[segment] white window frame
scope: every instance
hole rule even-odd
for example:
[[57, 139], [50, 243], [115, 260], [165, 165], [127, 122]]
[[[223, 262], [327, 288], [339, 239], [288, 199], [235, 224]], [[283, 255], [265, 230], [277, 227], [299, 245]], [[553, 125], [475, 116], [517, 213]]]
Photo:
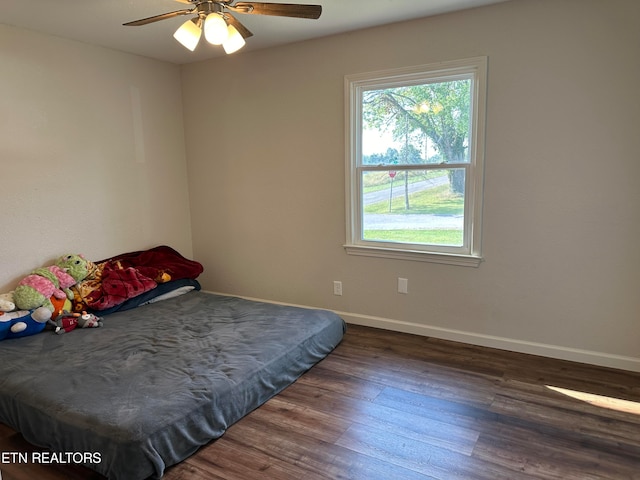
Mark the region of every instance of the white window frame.
[[[345, 87], [346, 201], [346, 240], [345, 249], [348, 254], [450, 264], [477, 267], [482, 260], [481, 247], [482, 206], [484, 174], [484, 148], [486, 104], [487, 56], [467, 59], [350, 75], [345, 76]], [[363, 240], [361, 172], [373, 169], [362, 165], [362, 100], [364, 91], [413, 85], [437, 81], [448, 81], [471, 78], [471, 119], [469, 145], [469, 163], [446, 164], [447, 168], [465, 168], [464, 234], [462, 247], [457, 247]], [[430, 169], [427, 164], [408, 167], [420, 170]], [[432, 168], [443, 168], [442, 164]]]

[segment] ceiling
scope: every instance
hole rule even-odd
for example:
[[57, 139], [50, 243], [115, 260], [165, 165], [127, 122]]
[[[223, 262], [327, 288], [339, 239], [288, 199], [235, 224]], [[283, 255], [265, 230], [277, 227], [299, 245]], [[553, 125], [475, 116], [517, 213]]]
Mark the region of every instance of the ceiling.
[[[177, 64], [181, 64], [204, 60], [225, 55], [223, 48], [201, 41], [194, 52], [190, 52], [175, 41], [172, 36], [175, 30], [189, 17], [181, 16], [138, 27], [124, 27], [123, 23], [164, 13], [191, 7], [175, 0], [0, 0], [0, 23], [19, 27]], [[254, 34], [239, 53], [338, 33], [501, 2], [505, 0], [279, 0], [283, 3], [321, 4], [324, 8], [320, 19], [316, 20], [240, 14], [235, 16]]]

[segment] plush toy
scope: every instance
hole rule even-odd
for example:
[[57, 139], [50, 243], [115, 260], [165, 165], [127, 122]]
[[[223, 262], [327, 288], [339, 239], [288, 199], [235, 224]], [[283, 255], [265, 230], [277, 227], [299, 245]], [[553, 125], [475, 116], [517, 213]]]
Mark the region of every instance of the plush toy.
[[15, 306], [23, 310], [31, 310], [43, 306], [54, 312], [55, 308], [50, 299], [53, 295], [57, 299], [73, 299], [73, 294], [69, 288], [87, 276], [93, 263], [85, 259], [80, 255], [67, 255], [58, 258], [55, 265], [37, 269], [20, 281], [13, 295]]
[[54, 308], [52, 315], [52, 318], [54, 318], [61, 314], [65, 312], [69, 312], [73, 310], [73, 305], [72, 301], [67, 298], [66, 297], [62, 299], [58, 299], [51, 295], [50, 300]]
[[51, 311], [44, 307], [40, 307], [32, 311], [21, 310], [12, 312], [3, 312], [0, 316], [0, 340], [23, 337], [33, 335], [42, 332], [47, 324], [51, 317]]
[[4, 339], [8, 333], [12, 324], [11, 320], [13, 319], [5, 312], [0, 312], [0, 340]]
[[82, 328], [95, 328], [103, 326], [102, 318], [90, 313], [83, 311], [82, 314], [65, 312], [61, 314], [54, 320], [49, 320], [48, 323], [54, 327], [54, 332], [57, 334], [63, 334], [72, 331], [77, 327]]
[[9, 293], [0, 294], [0, 312], [10, 312], [16, 309], [15, 304], [13, 301], [13, 292], [7, 292]]
[[92, 276], [97, 267], [94, 263], [84, 258], [84, 256], [80, 254], [70, 254], [59, 257], [55, 263], [59, 267], [64, 269], [67, 273], [73, 277], [76, 283], [77, 283], [87, 278]]

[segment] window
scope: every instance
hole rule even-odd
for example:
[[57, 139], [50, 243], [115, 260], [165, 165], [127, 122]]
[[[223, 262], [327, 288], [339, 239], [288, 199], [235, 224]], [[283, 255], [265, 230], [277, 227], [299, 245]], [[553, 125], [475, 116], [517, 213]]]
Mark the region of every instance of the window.
[[481, 57], [461, 61], [345, 76], [347, 146], [346, 158], [347, 238], [345, 248], [349, 254], [377, 256], [463, 265], [478, 266], [481, 260], [480, 250], [483, 174], [483, 148], [487, 58]]

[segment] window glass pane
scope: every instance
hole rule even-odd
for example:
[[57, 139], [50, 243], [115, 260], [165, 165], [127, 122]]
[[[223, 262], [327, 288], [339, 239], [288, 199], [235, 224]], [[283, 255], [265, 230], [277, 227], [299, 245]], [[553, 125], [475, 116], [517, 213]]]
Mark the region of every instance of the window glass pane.
[[463, 246], [465, 169], [461, 168], [454, 169], [408, 170], [399, 168], [387, 171], [362, 171], [362, 238], [367, 241], [396, 242], [415, 244], [447, 246]]
[[469, 162], [469, 151], [471, 79], [458, 80], [362, 91], [362, 165], [391, 165], [455, 163]]

